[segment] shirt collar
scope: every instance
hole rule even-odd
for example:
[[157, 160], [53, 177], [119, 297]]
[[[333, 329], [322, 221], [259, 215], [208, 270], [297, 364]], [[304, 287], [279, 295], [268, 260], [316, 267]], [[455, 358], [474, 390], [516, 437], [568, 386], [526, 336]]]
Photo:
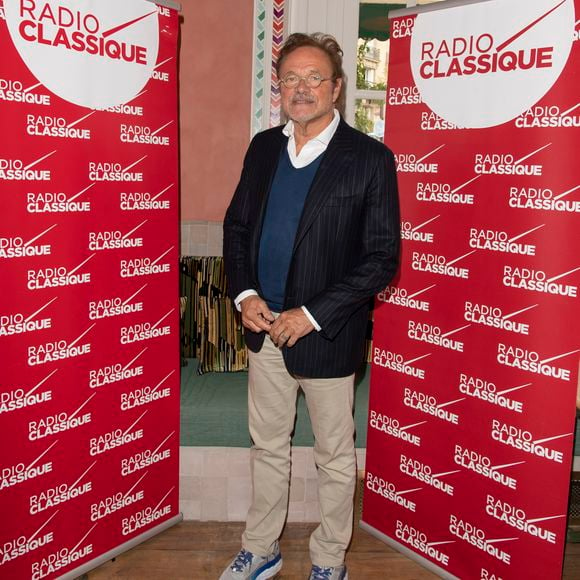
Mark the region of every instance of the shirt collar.
[[[318, 141], [327, 146], [334, 135], [340, 121], [340, 115], [337, 109], [334, 109], [334, 117], [328, 126], [319, 134], [311, 139], [310, 141]], [[294, 122], [290, 119], [283, 128], [283, 134], [292, 139], [294, 135]]]

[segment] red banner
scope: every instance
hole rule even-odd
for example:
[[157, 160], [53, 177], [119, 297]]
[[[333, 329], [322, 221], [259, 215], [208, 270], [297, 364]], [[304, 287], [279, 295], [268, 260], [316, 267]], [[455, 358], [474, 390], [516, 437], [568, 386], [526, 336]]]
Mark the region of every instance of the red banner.
[[0, 423], [4, 441], [0, 451], [0, 578], [52, 578], [81, 568], [154, 528], [178, 518], [179, 379], [177, 64], [178, 13], [144, 0], [3, 0], [0, 5], [0, 116], [4, 137], [0, 146], [0, 265], [3, 288], [0, 309], [0, 346], [3, 358], [0, 385]]
[[401, 198], [403, 251], [400, 277], [379, 295], [376, 309], [367, 450], [363, 526], [445, 577], [492, 579], [559, 579], [565, 541], [568, 494], [573, 447], [579, 345], [577, 336], [579, 259], [576, 244], [580, 209], [578, 176], [573, 156], [577, 150], [580, 119], [576, 79], [579, 57], [574, 0], [540, 0], [528, 3], [495, 0], [398, 14], [392, 21], [387, 106], [387, 142], [396, 154]]

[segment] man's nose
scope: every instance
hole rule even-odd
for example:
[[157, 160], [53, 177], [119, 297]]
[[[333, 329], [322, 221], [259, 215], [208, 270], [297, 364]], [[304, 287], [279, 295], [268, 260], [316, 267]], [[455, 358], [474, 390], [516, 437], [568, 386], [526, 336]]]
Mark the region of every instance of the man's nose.
[[308, 92], [310, 89], [305, 78], [301, 77], [300, 76], [298, 84], [295, 88], [296, 91], [304, 92]]

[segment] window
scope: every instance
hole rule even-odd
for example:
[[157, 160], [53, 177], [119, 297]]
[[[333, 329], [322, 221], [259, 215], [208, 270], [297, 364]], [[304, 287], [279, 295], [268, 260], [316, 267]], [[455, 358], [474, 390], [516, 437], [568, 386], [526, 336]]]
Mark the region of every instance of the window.
[[357, 45], [356, 74], [356, 89], [351, 97], [355, 99], [354, 116], [354, 124], [357, 129], [381, 141], [384, 141], [385, 119], [385, 108], [386, 90], [388, 81], [389, 39], [389, 26], [388, 15], [389, 11], [410, 6], [427, 4], [444, 0], [419, 0], [418, 2], [402, 0], [381, 1], [377, 0], [359, 1], [359, 25]]
[[[344, 51], [343, 64], [347, 79], [346, 104], [345, 118], [349, 124], [362, 128], [366, 133], [371, 134], [379, 139], [383, 138], [385, 121], [384, 108], [388, 75], [389, 30], [388, 11], [446, 0], [286, 0], [288, 8], [287, 34], [295, 32], [310, 32], [323, 31], [335, 36]], [[264, 129], [271, 116], [263, 115]], [[270, 108], [270, 93], [268, 89], [266, 107]], [[270, 4], [274, 0], [264, 0]]]

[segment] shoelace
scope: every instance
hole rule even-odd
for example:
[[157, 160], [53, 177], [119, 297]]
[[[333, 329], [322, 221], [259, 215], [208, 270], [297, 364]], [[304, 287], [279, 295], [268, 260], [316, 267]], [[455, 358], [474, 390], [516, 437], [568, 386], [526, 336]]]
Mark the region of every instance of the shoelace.
[[231, 566], [231, 569], [236, 572], [243, 572], [246, 566], [251, 563], [253, 557], [252, 553], [242, 549], [238, 554], [235, 560]]
[[324, 568], [314, 565], [312, 568], [312, 572], [310, 580], [328, 580], [332, 573], [333, 568]]

